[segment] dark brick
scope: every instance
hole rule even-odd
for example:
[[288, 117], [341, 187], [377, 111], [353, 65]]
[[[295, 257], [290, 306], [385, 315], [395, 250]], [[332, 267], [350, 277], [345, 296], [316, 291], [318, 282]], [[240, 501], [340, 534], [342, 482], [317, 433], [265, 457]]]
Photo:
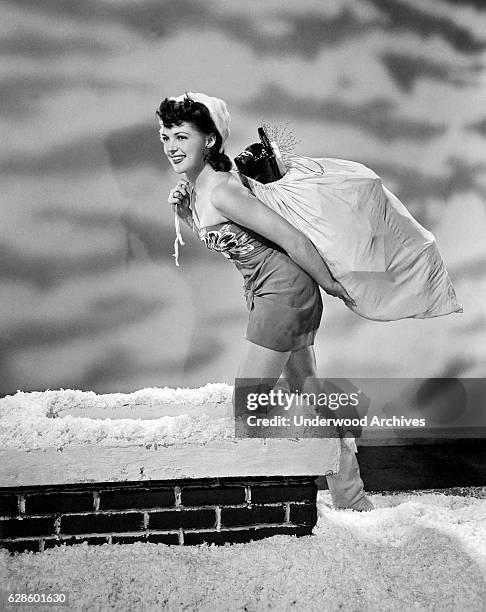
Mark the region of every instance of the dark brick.
[[179, 538], [178, 534], [170, 533], [161, 533], [157, 534], [147, 534], [147, 541], [151, 543], [160, 543], [170, 545], [179, 545]]
[[146, 542], [146, 533], [141, 533], [133, 535], [112, 535], [112, 544], [131, 544], [140, 541]]
[[187, 506], [220, 505], [233, 505], [245, 503], [245, 489], [242, 485], [241, 487], [228, 487], [206, 488], [201, 488], [183, 487], [181, 494], [181, 501], [182, 505]]
[[49, 535], [54, 533], [54, 517], [47, 517], [45, 518], [35, 518], [13, 519], [0, 520], [0, 537], [23, 537]]
[[73, 537], [68, 538], [54, 539], [44, 539], [44, 549], [52, 548], [57, 546], [66, 545], [74, 545], [81, 544], [86, 542], [90, 545], [102, 545], [108, 542], [107, 536], [81, 537]]
[[285, 478], [285, 485], [308, 487], [309, 486], [313, 487], [315, 485], [317, 486], [316, 482], [317, 476], [293, 476]]
[[61, 493], [63, 492], [55, 493], [30, 495], [26, 497], [25, 514], [49, 514], [58, 513], [81, 512], [89, 511], [93, 509], [93, 494], [90, 492], [83, 492], [77, 493], [71, 492]]
[[65, 544], [66, 542], [60, 539], [56, 538], [44, 538], [44, 550]]
[[155, 512], [149, 513], [149, 520], [148, 529], [160, 529], [169, 530], [181, 528], [199, 528], [201, 529], [215, 526], [216, 520], [215, 510], [211, 509], [205, 509], [201, 510], [186, 510]]
[[0, 540], [0, 548], [4, 548], [10, 551], [11, 553], [28, 551], [39, 552], [40, 540], [20, 540], [10, 541]]
[[198, 532], [184, 532], [184, 545], [198, 545], [203, 543], [220, 545], [242, 543], [274, 536], [277, 535], [294, 535], [300, 537], [306, 535], [310, 535], [311, 529], [307, 527], [278, 526], [280, 527], [270, 527], [236, 530], [223, 530], [219, 532], [214, 531]]
[[305, 525], [314, 526], [317, 521], [317, 509], [316, 504], [290, 504], [290, 522], [296, 524], [301, 525]]
[[164, 488], [156, 490], [150, 489], [141, 490], [135, 489], [124, 491], [100, 491], [100, 509], [118, 509], [141, 508], [168, 507], [174, 506], [175, 502], [174, 489]]
[[257, 506], [238, 508], [222, 508], [221, 515], [221, 524], [227, 527], [271, 523], [283, 523], [285, 520], [285, 509], [283, 505], [281, 506]]
[[299, 526], [295, 527], [295, 533], [296, 537], [302, 537], [306, 536], [313, 535], [313, 526]]
[[6, 494], [8, 495], [0, 495], [0, 516], [16, 516], [19, 514], [17, 497], [16, 495], [12, 495]]
[[96, 514], [63, 516], [61, 519], [61, 534], [109, 533], [114, 532], [137, 531], [143, 529], [143, 514], [136, 512], [127, 512], [125, 513], [104, 513]]
[[315, 501], [317, 493], [317, 484], [295, 485], [290, 485], [276, 486], [274, 485], [266, 486], [262, 484], [257, 485], [253, 484], [251, 488], [251, 499], [252, 503], [266, 503], [273, 502], [296, 501]]

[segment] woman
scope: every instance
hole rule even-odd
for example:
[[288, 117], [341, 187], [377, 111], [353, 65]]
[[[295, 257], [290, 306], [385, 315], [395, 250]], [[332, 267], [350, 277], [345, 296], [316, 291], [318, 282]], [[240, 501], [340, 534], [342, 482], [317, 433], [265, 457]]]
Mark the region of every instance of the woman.
[[[223, 150], [223, 145], [229, 134], [229, 115], [224, 101], [202, 94], [190, 92], [177, 98], [165, 98], [157, 111], [161, 127], [160, 134], [165, 153], [174, 171], [183, 177], [170, 192], [168, 201], [207, 246], [232, 260], [245, 279], [245, 293], [249, 315], [245, 349], [237, 371], [237, 380], [256, 379], [262, 382], [259, 391], [274, 386], [282, 374], [289, 382], [291, 390], [312, 391], [312, 383], [317, 377], [313, 343], [322, 316], [322, 303], [319, 291], [319, 285], [328, 293], [351, 305], [353, 301], [342, 286], [331, 275], [325, 263], [309, 239], [252, 195], [231, 171], [232, 163]], [[369, 511], [373, 506], [365, 496], [355, 455], [347, 444], [342, 443], [339, 475], [327, 477], [334, 506]]]

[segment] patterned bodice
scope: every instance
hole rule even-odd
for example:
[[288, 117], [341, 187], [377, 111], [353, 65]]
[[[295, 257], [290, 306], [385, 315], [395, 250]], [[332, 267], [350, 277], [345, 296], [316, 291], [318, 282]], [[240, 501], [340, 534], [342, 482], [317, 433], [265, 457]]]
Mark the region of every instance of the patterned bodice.
[[208, 249], [222, 253], [228, 259], [239, 261], [245, 261], [269, 248], [281, 250], [277, 245], [252, 231], [233, 222], [229, 221], [198, 229], [200, 240], [205, 244]]

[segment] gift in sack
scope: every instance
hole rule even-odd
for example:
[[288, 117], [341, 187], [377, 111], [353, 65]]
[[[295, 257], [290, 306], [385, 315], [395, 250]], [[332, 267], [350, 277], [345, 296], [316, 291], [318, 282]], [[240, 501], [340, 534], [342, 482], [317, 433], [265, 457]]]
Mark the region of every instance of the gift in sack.
[[241, 153], [234, 160], [240, 174], [265, 184], [280, 179], [287, 171], [277, 144], [270, 141], [264, 128], [260, 127], [258, 131], [260, 142], [251, 144]]
[[240, 178], [253, 195], [289, 222], [310, 239], [327, 264], [334, 278], [340, 282], [356, 303], [355, 307], [347, 306], [360, 316], [377, 321], [388, 321], [406, 318], [427, 318], [462, 312], [462, 306], [458, 303], [452, 283], [441, 257], [433, 234], [418, 223], [398, 198], [384, 186], [376, 173], [360, 163], [332, 158], [312, 158], [294, 155], [286, 156], [286, 172], [275, 173], [263, 182], [256, 179], [259, 161], [248, 159], [242, 164], [240, 155], [235, 160]]

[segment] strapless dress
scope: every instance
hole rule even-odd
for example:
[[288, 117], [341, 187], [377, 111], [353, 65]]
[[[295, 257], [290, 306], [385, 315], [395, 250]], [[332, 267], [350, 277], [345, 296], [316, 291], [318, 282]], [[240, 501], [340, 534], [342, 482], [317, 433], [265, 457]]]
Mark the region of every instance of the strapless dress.
[[230, 221], [201, 228], [195, 227], [200, 239], [208, 249], [218, 252], [233, 262], [244, 278], [244, 292], [249, 315], [246, 337], [252, 343], [282, 352], [297, 350], [312, 345], [322, 317], [323, 307], [319, 286], [308, 274], [293, 261], [281, 247], [251, 230]]

